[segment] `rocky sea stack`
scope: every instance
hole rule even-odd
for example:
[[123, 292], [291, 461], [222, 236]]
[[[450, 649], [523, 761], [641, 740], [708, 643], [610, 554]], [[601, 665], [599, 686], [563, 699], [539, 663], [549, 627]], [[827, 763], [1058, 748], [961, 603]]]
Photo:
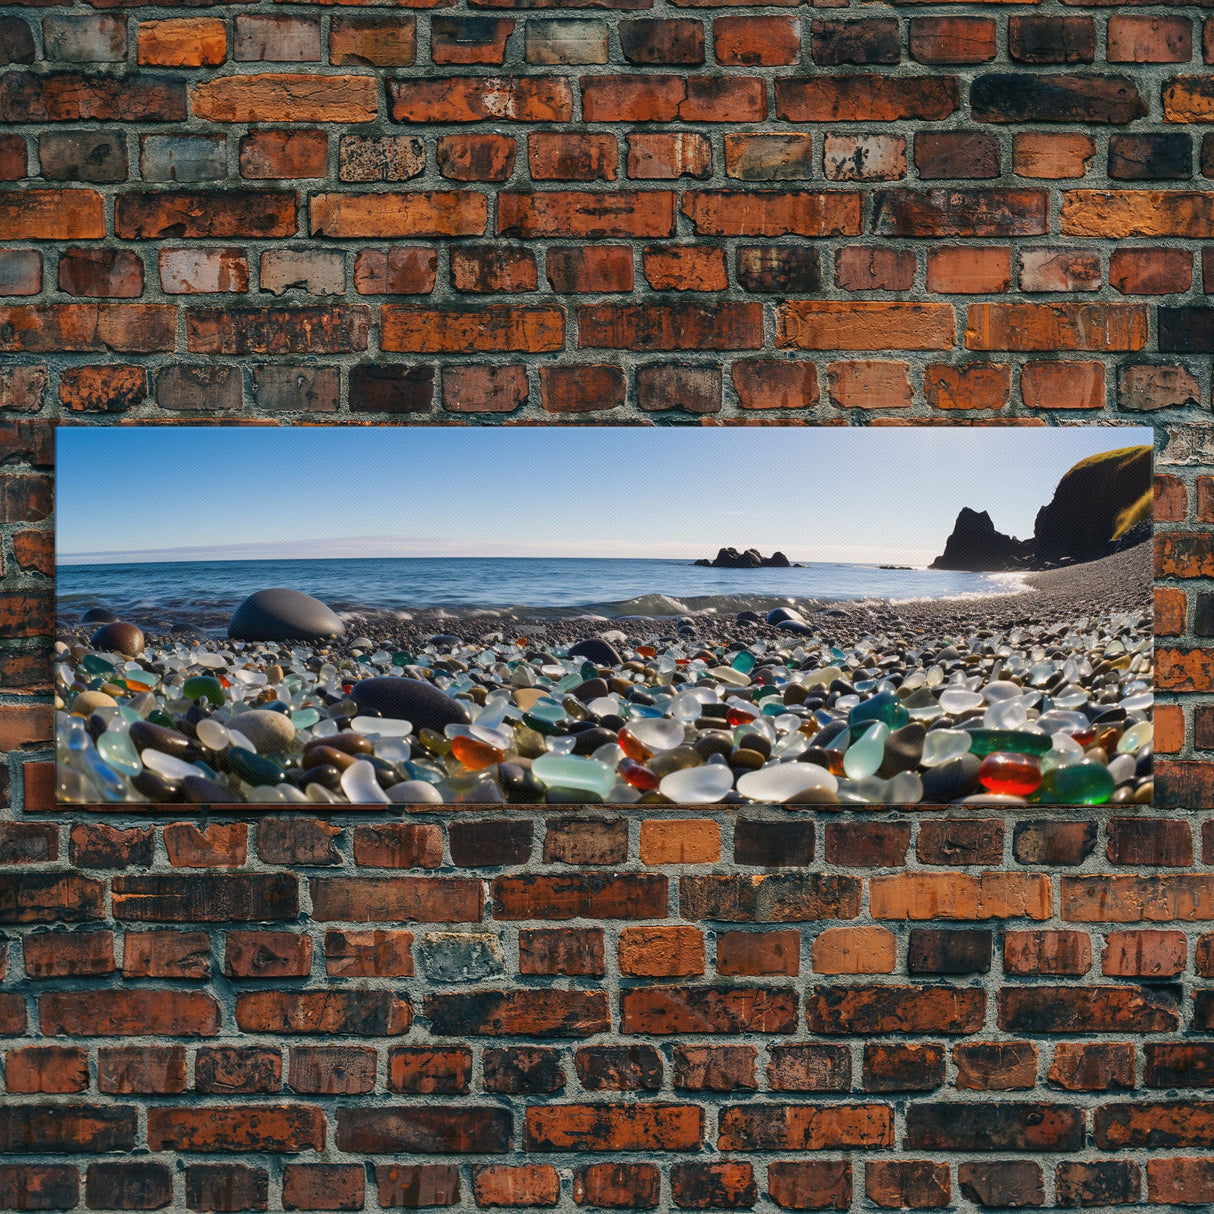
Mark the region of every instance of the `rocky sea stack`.
[[693, 562], [697, 566], [705, 567], [739, 569], [754, 568], [784, 568], [795, 567], [782, 552], [776, 551], [769, 557], [763, 557], [757, 549], [751, 548], [741, 552], [732, 547], [721, 547], [715, 559], [710, 561], [702, 558]]
[[1153, 455], [1151, 446], [1136, 446], [1098, 454], [1078, 462], [1061, 477], [1049, 504], [1042, 507], [1036, 515], [1033, 538], [1020, 540], [997, 531], [988, 513], [963, 506], [942, 553], [929, 568], [978, 572], [1040, 570], [1098, 559], [1151, 538]]

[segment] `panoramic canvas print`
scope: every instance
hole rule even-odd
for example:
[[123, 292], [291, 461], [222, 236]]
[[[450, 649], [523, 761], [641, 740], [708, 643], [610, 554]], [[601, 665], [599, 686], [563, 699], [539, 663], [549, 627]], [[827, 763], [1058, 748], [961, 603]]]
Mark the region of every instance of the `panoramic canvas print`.
[[74, 804], [314, 805], [608, 803], [847, 805], [1149, 804], [1152, 797], [1152, 430], [1145, 428], [300, 427], [296, 428], [73, 427], [56, 431], [57, 800]]

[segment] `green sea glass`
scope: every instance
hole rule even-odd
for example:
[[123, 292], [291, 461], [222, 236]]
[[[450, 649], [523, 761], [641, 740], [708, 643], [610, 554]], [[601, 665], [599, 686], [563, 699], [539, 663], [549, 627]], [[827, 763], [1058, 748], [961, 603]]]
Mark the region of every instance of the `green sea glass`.
[[200, 675], [186, 680], [182, 688], [182, 693], [188, 698], [194, 700], [205, 698], [213, 705], [219, 705], [224, 703], [226, 699], [225, 691], [219, 681], [212, 676]]
[[981, 757], [997, 751], [1003, 751], [1018, 754], [1043, 755], [1051, 749], [1052, 741], [1047, 734], [1016, 730], [976, 729], [969, 732], [971, 737], [970, 753]]
[[909, 723], [910, 715], [895, 693], [886, 691], [878, 694], [860, 703], [850, 711], [848, 721], [850, 725], [871, 721], [877, 721], [887, 726], [891, 732]]

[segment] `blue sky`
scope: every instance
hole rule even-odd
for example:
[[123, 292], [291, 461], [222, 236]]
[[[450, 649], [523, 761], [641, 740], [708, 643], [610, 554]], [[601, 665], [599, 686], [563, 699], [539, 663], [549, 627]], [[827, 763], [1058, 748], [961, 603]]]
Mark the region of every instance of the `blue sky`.
[[1141, 427], [836, 427], [145, 427], [62, 427], [56, 430], [56, 537], [58, 562], [360, 556], [488, 556], [711, 557], [721, 545], [784, 551], [791, 559], [924, 564], [940, 552], [962, 505], [989, 512], [996, 528], [1024, 539], [1062, 474], [1079, 459], [1104, 450], [1153, 442], [1153, 430]]

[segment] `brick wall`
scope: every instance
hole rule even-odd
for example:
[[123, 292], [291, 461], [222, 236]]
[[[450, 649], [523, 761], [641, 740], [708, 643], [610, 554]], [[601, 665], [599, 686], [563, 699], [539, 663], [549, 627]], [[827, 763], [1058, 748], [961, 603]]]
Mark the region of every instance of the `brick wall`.
[[[388, 1209], [419, 1206], [710, 1209], [1009, 1208], [1214, 1203], [1214, 656], [1214, 432], [1210, 431], [1214, 212], [1214, 21], [1200, 5], [942, 4], [731, 7], [631, 0], [586, 4], [148, 6], [96, 1], [9, 8], [0, 20], [0, 458], [0, 1197], [0, 1209]], [[53, 424], [148, 419], [340, 421], [1156, 422], [1157, 806], [1132, 815], [1092, 812], [551, 810], [235, 818], [56, 811], [49, 763]], [[115, 469], [115, 495], [138, 521], [138, 469]]]

